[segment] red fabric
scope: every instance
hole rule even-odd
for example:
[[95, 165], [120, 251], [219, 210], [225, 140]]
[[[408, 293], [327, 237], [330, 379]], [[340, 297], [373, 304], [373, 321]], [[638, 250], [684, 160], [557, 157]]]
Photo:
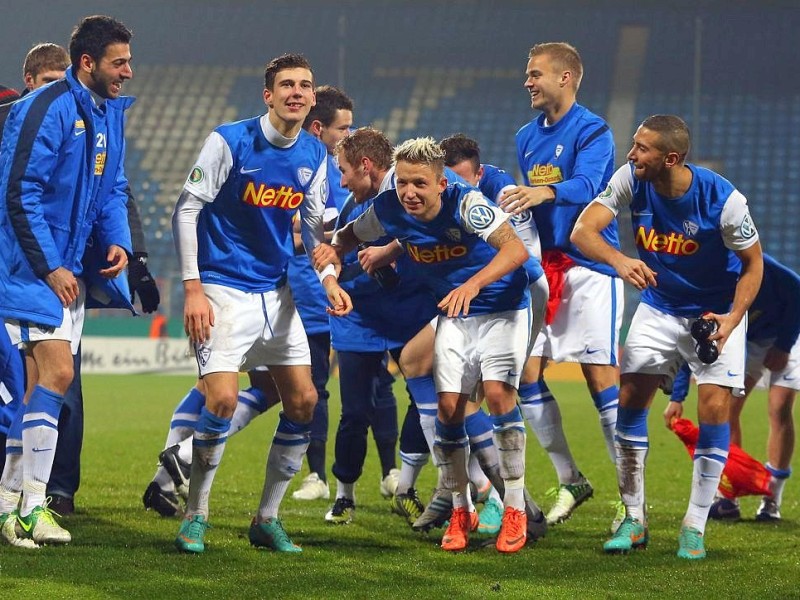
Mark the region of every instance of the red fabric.
[[[761, 463], [752, 457], [735, 444], [731, 443], [727, 462], [723, 471], [718, 490], [725, 498], [732, 499], [747, 495], [772, 496], [768, 486], [771, 475]], [[672, 429], [685, 445], [692, 458], [699, 435], [699, 429], [693, 422], [687, 419], [675, 419], [671, 425]]]
[[564, 277], [567, 270], [576, 263], [564, 253], [558, 250], [548, 250], [543, 252], [541, 264], [543, 268], [549, 287], [549, 297], [546, 308], [545, 321], [546, 324], [551, 324], [554, 319], [562, 298], [564, 283]]

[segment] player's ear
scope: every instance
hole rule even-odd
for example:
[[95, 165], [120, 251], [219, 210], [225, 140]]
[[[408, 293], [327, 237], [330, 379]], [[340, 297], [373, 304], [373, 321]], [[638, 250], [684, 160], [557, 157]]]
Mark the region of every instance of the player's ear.
[[314, 135], [314, 136], [319, 138], [321, 134], [322, 122], [314, 118], [309, 126], [308, 131]]
[[668, 152], [664, 159], [664, 163], [667, 168], [673, 168], [681, 162], [681, 155], [676, 152]]
[[265, 104], [269, 107], [272, 108], [272, 93], [268, 88], [264, 88], [263, 96]]

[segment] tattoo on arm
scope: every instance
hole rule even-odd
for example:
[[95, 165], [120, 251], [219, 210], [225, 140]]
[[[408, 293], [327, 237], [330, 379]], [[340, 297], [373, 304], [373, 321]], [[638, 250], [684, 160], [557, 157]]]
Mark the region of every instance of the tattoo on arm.
[[487, 239], [486, 242], [498, 251], [502, 245], [518, 237], [517, 233], [511, 225], [507, 223], [504, 223], [494, 231]]

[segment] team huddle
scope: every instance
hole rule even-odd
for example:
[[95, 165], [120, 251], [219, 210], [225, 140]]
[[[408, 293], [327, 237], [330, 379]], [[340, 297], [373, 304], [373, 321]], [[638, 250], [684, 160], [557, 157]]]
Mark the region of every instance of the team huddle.
[[[524, 86], [538, 115], [515, 135], [522, 186], [503, 170], [482, 162], [478, 142], [460, 133], [437, 141], [421, 136], [394, 146], [382, 132], [368, 127], [352, 130], [354, 103], [339, 88], [315, 85], [312, 67], [302, 55], [286, 54], [271, 60], [265, 70], [263, 115], [217, 126], [202, 146], [173, 211], [172, 230], [184, 288], [184, 325], [197, 359], [199, 378], [174, 411], [157, 471], [144, 493], [144, 506], [166, 516], [183, 515], [174, 543], [180, 552], [204, 552], [213, 482], [230, 437], [277, 403], [282, 411], [268, 454], [262, 497], [249, 529], [250, 544], [281, 552], [300, 552], [279, 516], [282, 500], [306, 456], [309, 472], [293, 496], [297, 501], [329, 498], [326, 456], [330, 351], [337, 350], [342, 408], [334, 449], [335, 498], [323, 519], [344, 526], [356, 516], [355, 488], [366, 459], [368, 430], [372, 428], [382, 469], [381, 493], [415, 532], [443, 526], [442, 550], [466, 550], [471, 532], [495, 535], [497, 551], [514, 554], [572, 515], [595, 491], [571, 454], [558, 404], [544, 377], [548, 361], [580, 363], [617, 476], [620, 501], [603, 551], [621, 554], [649, 543], [644, 476], [648, 449], [647, 413], [657, 391], [676, 386], [664, 420], [680, 417], [689, 372], [698, 381], [698, 432], [689, 502], [678, 537], [678, 557], [704, 559], [706, 519], [727, 513], [717, 493], [732, 437], [740, 443], [741, 392], [750, 392], [765, 369], [772, 372], [770, 402], [789, 408], [789, 418], [771, 420], [770, 487], [756, 518], [777, 519], [793, 448], [791, 417], [800, 322], [787, 327], [784, 315], [800, 296], [800, 278], [763, 253], [745, 198], [723, 176], [685, 161], [690, 148], [689, 128], [677, 115], [655, 115], [640, 123], [625, 165], [614, 170], [614, 138], [607, 122], [576, 102], [584, 67], [576, 49], [565, 43], [540, 43], [530, 49]], [[0, 532], [7, 543], [27, 547], [71, 541], [46, 499], [58, 434], [59, 411], [72, 380], [85, 307], [93, 301], [132, 309], [127, 281], [119, 276], [132, 256], [124, 159], [123, 112], [133, 101], [119, 93], [130, 71], [130, 31], [109, 17], [87, 17], [73, 33], [66, 76], [12, 104], [0, 147], [0, 243], [8, 259], [0, 267], [0, 312], [9, 335], [3, 389], [12, 398], [0, 492]], [[550, 457], [559, 483], [553, 506], [544, 513], [525, 488], [527, 428]], [[400, 429], [386, 355], [400, 367], [411, 401]], [[642, 292], [623, 350], [619, 350], [624, 281]], [[616, 216], [629, 210], [638, 258], [621, 253]], [[426, 506], [417, 492], [417, 477], [430, 458], [439, 472], [435, 491]], [[20, 359], [13, 346], [24, 349], [28, 382], [22, 382]], [[250, 387], [239, 390], [240, 372], [248, 372]], [[702, 341], [695, 340], [698, 324], [710, 326]], [[394, 465], [399, 435], [401, 467]]]

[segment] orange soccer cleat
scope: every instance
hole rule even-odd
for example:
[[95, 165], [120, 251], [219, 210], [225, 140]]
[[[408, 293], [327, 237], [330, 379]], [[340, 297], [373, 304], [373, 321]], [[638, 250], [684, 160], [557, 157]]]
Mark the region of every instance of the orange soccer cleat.
[[525, 511], [516, 509], [512, 507], [506, 507], [503, 515], [501, 529], [496, 541], [496, 547], [499, 552], [508, 553], [518, 552], [525, 544], [527, 536], [527, 517]]

